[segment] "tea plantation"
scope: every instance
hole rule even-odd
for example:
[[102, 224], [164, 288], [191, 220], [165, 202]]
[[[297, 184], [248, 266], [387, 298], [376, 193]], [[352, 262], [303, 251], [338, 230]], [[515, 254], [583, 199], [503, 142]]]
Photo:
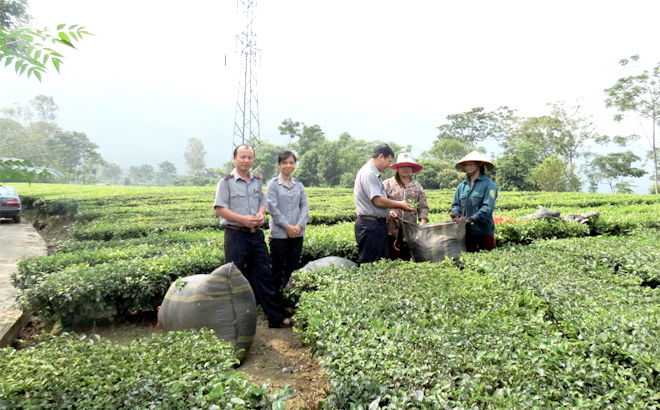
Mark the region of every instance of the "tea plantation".
[[[293, 274], [297, 285], [287, 296], [297, 304], [295, 326], [331, 375], [331, 389], [322, 405], [331, 409], [419, 408], [458, 409], [582, 408], [593, 409], [660, 409], [660, 214], [660, 199], [653, 196], [568, 193], [502, 193], [495, 214], [512, 219], [534, 213], [539, 204], [566, 214], [600, 211], [600, 218], [588, 225], [559, 221], [509, 221], [496, 225], [498, 248], [494, 252], [464, 255], [458, 263], [422, 264], [386, 261], [351, 270], [330, 269]], [[214, 188], [152, 188], [17, 184], [34, 216], [45, 223], [67, 222], [72, 240], [60, 243], [56, 255], [21, 261], [14, 281], [23, 309], [36, 312], [45, 320], [73, 323], [86, 320], [111, 319], [157, 308], [171, 282], [182, 276], [210, 272], [224, 262], [223, 233], [212, 210]], [[211, 405], [238, 408], [280, 407], [285, 394], [269, 395], [227, 370], [233, 363], [225, 345], [202, 331], [140, 339], [128, 350], [99, 340], [83, 340], [74, 335], [51, 337], [30, 349], [0, 351], [0, 367], [18, 369], [15, 374], [0, 374], [0, 408], [57, 408], [60, 391], [75, 399], [73, 408], [90, 408], [95, 388], [100, 408], [207, 408]], [[303, 262], [334, 254], [355, 260], [357, 251], [353, 230], [355, 214], [351, 190], [308, 189], [311, 214], [303, 251]], [[453, 191], [430, 191], [431, 223], [447, 219]], [[100, 372], [98, 362], [115, 362], [114, 371]], [[153, 343], [164, 353], [140, 355]], [[63, 371], [59, 363], [77, 363], [76, 371]], [[142, 378], [146, 367], [152, 369], [155, 377]], [[119, 378], [145, 382], [117, 384]], [[58, 376], [67, 381], [47, 383]], [[189, 370], [181, 363], [195, 363]]]

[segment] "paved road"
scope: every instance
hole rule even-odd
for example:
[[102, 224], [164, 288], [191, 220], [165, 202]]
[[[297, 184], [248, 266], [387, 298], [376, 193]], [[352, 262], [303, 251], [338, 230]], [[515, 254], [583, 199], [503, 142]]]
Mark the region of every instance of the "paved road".
[[0, 220], [0, 347], [10, 344], [25, 324], [25, 318], [20, 310], [16, 308], [15, 303], [16, 289], [11, 285], [10, 276], [17, 268], [15, 262], [22, 258], [42, 256], [47, 254], [47, 248], [44, 241], [29, 222], [24, 221], [18, 224], [8, 220]]

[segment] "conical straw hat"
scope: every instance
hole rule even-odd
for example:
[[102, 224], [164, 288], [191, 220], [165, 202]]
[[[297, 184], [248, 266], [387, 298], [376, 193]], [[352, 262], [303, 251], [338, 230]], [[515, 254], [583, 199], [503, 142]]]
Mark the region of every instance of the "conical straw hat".
[[472, 151], [455, 164], [455, 168], [460, 171], [465, 171], [464, 163], [469, 162], [480, 162], [485, 164], [486, 168], [490, 171], [494, 168], [494, 164], [485, 157], [478, 151]]

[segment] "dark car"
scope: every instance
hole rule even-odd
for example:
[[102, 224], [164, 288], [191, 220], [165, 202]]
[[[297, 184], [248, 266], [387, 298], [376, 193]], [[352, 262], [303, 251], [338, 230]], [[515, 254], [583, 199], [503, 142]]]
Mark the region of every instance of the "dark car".
[[21, 211], [21, 201], [18, 195], [13, 187], [9, 186], [4, 186], [0, 185], [0, 218], [11, 218], [15, 223], [19, 223], [21, 219], [20, 213]]

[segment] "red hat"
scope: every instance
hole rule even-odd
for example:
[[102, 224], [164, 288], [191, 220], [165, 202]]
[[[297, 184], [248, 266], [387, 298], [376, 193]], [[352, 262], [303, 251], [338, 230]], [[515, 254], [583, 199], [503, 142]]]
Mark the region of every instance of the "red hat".
[[389, 167], [394, 170], [398, 170], [398, 167], [403, 166], [408, 166], [412, 167], [412, 173], [416, 173], [420, 172], [423, 168], [423, 166], [416, 163], [411, 153], [400, 153], [397, 158], [397, 162]]

